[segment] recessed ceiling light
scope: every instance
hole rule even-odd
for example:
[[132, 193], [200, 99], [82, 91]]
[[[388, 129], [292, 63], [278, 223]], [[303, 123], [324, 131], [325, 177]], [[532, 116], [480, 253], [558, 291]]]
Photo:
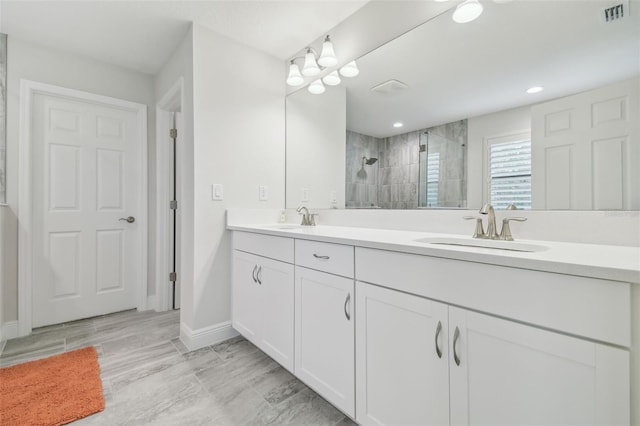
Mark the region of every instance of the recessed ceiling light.
[[535, 86], [528, 88], [525, 93], [532, 94], [538, 93], [544, 90], [544, 87], [540, 86]]
[[393, 127], [396, 128], [398, 128], [403, 127], [403, 123], [399, 122], [395, 122], [394, 124], [393, 122]]

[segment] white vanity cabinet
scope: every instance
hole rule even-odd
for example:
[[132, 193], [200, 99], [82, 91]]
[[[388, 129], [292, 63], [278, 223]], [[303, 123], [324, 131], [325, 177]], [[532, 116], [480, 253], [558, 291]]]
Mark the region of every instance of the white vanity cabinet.
[[448, 309], [447, 305], [397, 291], [357, 282], [356, 287], [356, 404], [357, 422], [364, 426], [373, 425], [445, 425], [449, 423], [449, 382]]
[[[356, 347], [357, 421], [363, 425], [538, 425], [628, 425], [630, 421], [630, 367], [628, 350], [596, 341], [601, 339], [617, 345], [629, 345], [629, 284], [523, 270], [518, 271], [518, 281], [508, 280], [513, 269], [369, 249], [357, 248], [356, 253], [357, 304]], [[454, 306], [462, 303], [472, 309], [487, 309], [488, 313], [509, 314], [505, 319]], [[521, 322], [542, 323], [546, 327], [550, 317], [557, 332]], [[578, 280], [583, 289], [581, 293], [571, 291]], [[543, 293], [542, 299], [528, 295], [535, 290]], [[584, 338], [567, 335], [578, 331]]]
[[[294, 370], [294, 286], [293, 239], [236, 232], [234, 236], [232, 304], [232, 326], [241, 334], [290, 371]], [[283, 260], [289, 260], [291, 263], [266, 257], [265, 254]]]
[[[353, 247], [347, 246], [296, 240], [295, 295], [295, 375], [335, 406], [350, 416], [355, 417], [354, 362], [354, 325], [355, 321], [353, 267]], [[347, 275], [341, 276], [326, 272], [327, 270]], [[300, 263], [310, 267], [300, 267]]]
[[450, 352], [449, 360], [451, 425], [628, 425], [630, 421], [629, 380], [629, 352], [622, 349], [556, 333], [454, 307], [449, 307], [449, 330]]

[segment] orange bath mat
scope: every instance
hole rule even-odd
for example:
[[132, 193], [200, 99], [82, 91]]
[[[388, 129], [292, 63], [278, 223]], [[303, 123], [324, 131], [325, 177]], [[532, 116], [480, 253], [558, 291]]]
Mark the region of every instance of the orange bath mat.
[[93, 346], [74, 351], [0, 369], [0, 425], [58, 425], [65, 424], [103, 410], [104, 401], [96, 350]]

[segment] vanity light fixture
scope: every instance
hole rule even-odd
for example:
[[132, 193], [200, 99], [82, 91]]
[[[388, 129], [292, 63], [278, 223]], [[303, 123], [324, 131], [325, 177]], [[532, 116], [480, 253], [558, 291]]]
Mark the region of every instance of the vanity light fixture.
[[311, 47], [307, 47], [307, 51], [306, 51], [304, 64], [303, 68], [301, 72], [303, 76], [309, 77], [318, 75], [321, 71], [316, 61], [315, 55]]
[[318, 60], [318, 65], [325, 67], [332, 67], [338, 64], [338, 60], [335, 54], [331, 40], [329, 35], [327, 35], [324, 40], [321, 54]]
[[359, 70], [355, 61], [351, 61], [342, 67], [339, 71], [342, 76], [347, 77], [354, 77], [358, 75], [359, 74]]
[[465, 0], [457, 6], [453, 14], [453, 18], [454, 22], [459, 23], [467, 23], [472, 21], [476, 19], [481, 15], [483, 11], [483, 7], [478, 0]]
[[310, 93], [315, 94], [321, 94], [325, 92], [325, 87], [320, 79], [314, 81], [309, 85], [308, 90]]
[[401, 122], [396, 122], [392, 124], [394, 128], [399, 128], [403, 127], [403, 123]]
[[290, 64], [289, 73], [287, 78], [286, 83], [291, 86], [299, 86], [304, 83], [304, 79], [297, 64], [292, 60]]
[[341, 81], [338, 71], [334, 70], [334, 71], [328, 74], [322, 78], [322, 81], [326, 84], [330, 86], [334, 86], [339, 85]]
[[532, 94], [538, 93], [544, 90], [544, 87], [542, 86], [535, 86], [528, 88], [525, 93]]
[[[287, 85], [292, 86], [299, 86], [305, 84], [305, 77], [314, 77], [318, 76], [327, 68], [335, 67], [338, 63], [330, 36], [328, 34], [323, 41], [322, 51], [319, 58], [316, 50], [309, 46], [305, 48], [305, 56], [296, 57], [290, 60], [289, 71], [286, 81]], [[314, 94], [319, 94], [324, 93], [326, 89], [324, 85], [333, 86], [339, 85], [341, 82], [340, 74], [344, 77], [353, 77], [360, 74], [355, 61], [351, 61], [338, 70], [334, 70], [321, 78], [313, 81], [308, 87], [308, 91]], [[301, 70], [296, 60], [304, 60], [303, 65]]]

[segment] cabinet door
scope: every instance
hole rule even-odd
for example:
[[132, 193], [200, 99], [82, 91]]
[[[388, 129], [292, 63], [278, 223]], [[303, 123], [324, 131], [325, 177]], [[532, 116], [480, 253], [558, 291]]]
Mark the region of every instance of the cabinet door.
[[295, 270], [296, 294], [295, 323], [295, 374], [330, 402], [347, 414], [353, 417], [355, 413], [354, 386], [354, 298], [353, 294], [354, 284], [353, 280], [296, 266]]
[[412, 426], [417, 425], [445, 425], [449, 423], [449, 373], [447, 331], [447, 305], [397, 291], [357, 282], [356, 287], [356, 383], [357, 421], [362, 425]]
[[451, 307], [449, 311], [451, 399], [451, 424], [456, 425], [605, 425], [630, 424], [629, 373], [629, 351], [571, 337], [521, 324]]
[[260, 302], [262, 310], [260, 342], [259, 347], [276, 361], [292, 372], [294, 363], [294, 269], [293, 265], [261, 257], [256, 275], [260, 290]]
[[239, 333], [252, 342], [257, 345], [259, 344], [259, 337], [261, 326], [261, 306], [262, 302], [259, 295], [259, 286], [256, 277], [260, 257], [239, 251], [234, 251], [233, 265], [234, 264], [233, 274], [232, 297], [232, 325]]

